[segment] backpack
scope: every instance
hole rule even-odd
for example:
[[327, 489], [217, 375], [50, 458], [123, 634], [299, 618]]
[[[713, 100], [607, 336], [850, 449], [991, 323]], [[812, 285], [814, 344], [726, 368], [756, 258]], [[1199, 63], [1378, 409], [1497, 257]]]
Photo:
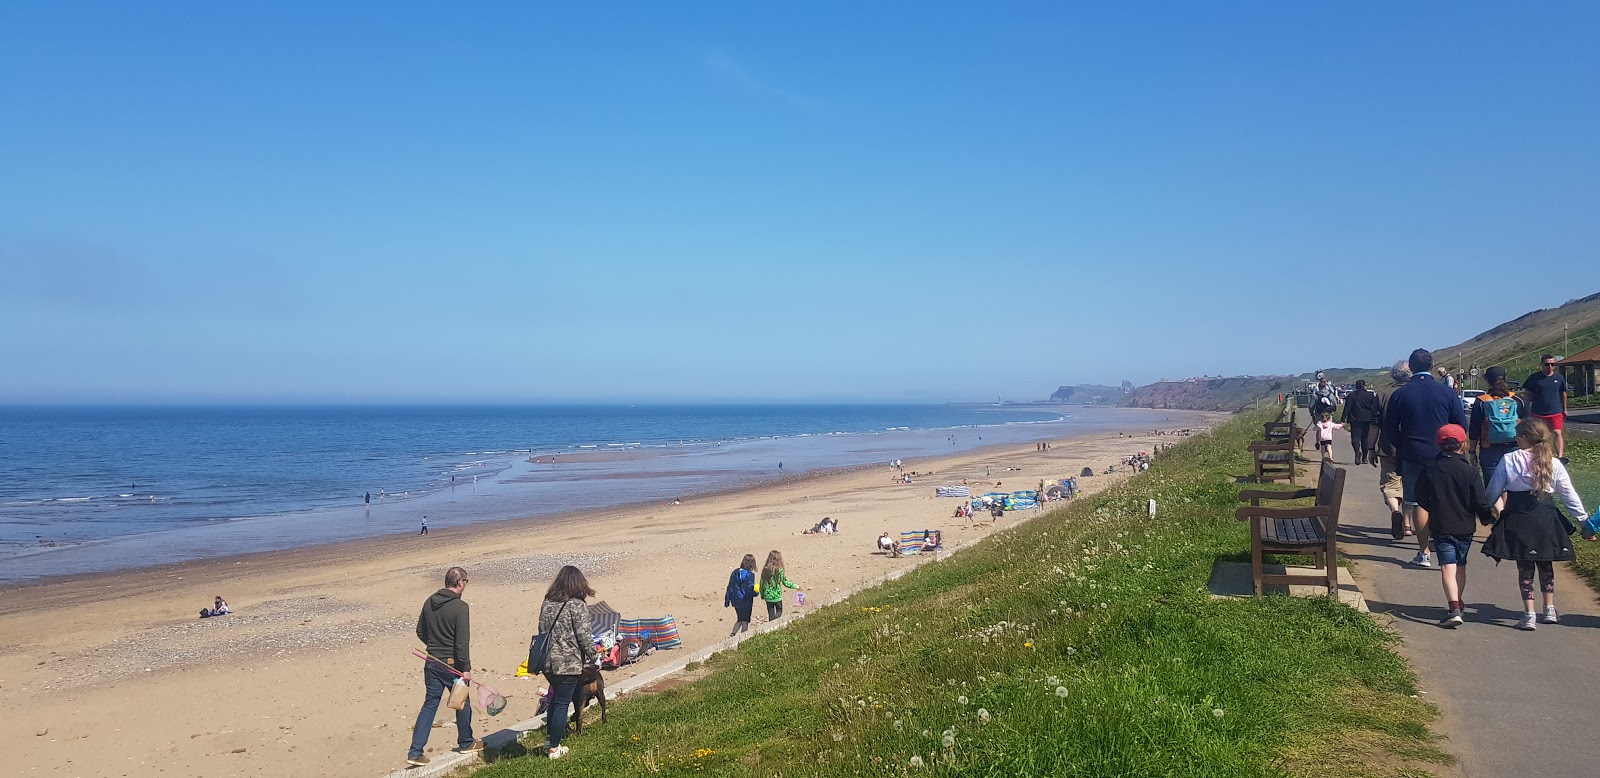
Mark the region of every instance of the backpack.
[[1511, 443], [1516, 441], [1516, 429], [1519, 418], [1516, 402], [1512, 397], [1488, 399], [1480, 398], [1479, 402], [1483, 407], [1487, 430], [1487, 440], [1490, 445]]

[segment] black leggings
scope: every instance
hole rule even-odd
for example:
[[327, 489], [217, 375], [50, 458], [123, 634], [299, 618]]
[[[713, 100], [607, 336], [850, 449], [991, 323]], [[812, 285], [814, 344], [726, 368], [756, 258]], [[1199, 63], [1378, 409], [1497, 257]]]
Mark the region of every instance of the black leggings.
[[776, 601], [767, 601], [766, 603], [769, 621], [775, 621], [783, 616], [783, 612], [784, 604], [782, 600]]
[[1555, 591], [1553, 563], [1549, 561], [1519, 561], [1517, 563], [1520, 590], [1524, 600], [1534, 600], [1534, 575], [1536, 567], [1538, 573], [1540, 592], [1552, 595]]

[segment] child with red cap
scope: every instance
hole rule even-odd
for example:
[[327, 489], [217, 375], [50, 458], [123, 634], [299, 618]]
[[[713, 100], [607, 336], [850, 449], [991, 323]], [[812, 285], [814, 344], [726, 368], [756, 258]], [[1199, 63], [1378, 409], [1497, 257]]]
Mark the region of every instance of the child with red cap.
[[1490, 507], [1479, 471], [1462, 454], [1468, 438], [1465, 428], [1456, 424], [1446, 424], [1437, 430], [1436, 439], [1440, 452], [1436, 459], [1422, 467], [1416, 488], [1417, 522], [1428, 529], [1440, 569], [1448, 612], [1438, 625], [1452, 629], [1463, 623], [1462, 604], [1466, 583], [1466, 564], [1478, 522], [1490, 523]]

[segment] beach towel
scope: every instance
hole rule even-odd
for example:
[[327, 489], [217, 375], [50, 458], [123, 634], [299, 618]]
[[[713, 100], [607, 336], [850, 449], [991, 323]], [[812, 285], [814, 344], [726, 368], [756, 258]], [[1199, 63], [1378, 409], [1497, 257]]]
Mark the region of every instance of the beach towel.
[[950, 485], [948, 486], [941, 486], [936, 488], [936, 497], [959, 497], [963, 498], [970, 497], [970, 488], [966, 485]]
[[618, 625], [617, 634], [619, 638], [637, 638], [657, 649], [678, 649], [682, 644], [674, 617], [666, 616], [658, 618], [636, 619], [622, 619]]

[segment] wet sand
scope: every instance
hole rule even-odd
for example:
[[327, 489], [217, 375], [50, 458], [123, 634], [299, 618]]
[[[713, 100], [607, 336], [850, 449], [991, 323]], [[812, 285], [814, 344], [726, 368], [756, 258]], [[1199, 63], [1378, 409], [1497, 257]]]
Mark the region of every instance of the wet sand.
[[[427, 536], [399, 535], [52, 581], [0, 590], [0, 688], [12, 697], [0, 741], [18, 775], [374, 776], [401, 766], [421, 696], [414, 630], [417, 610], [451, 564], [469, 570], [475, 675], [511, 698], [508, 710], [493, 718], [477, 714], [479, 735], [533, 715], [539, 683], [511, 678], [526, 649], [540, 597], [557, 568], [568, 563], [583, 567], [602, 599], [627, 617], [675, 616], [688, 652], [725, 638], [734, 618], [721, 604], [726, 575], [743, 554], [779, 549], [787, 556], [789, 576], [808, 590], [808, 607], [840, 598], [877, 576], [915, 560], [885, 558], [874, 549], [879, 532], [941, 528], [949, 548], [963, 546], [1034, 515], [1031, 511], [968, 528], [951, 514], [960, 500], [934, 498], [934, 486], [971, 480], [974, 493], [1034, 488], [1039, 480], [1076, 474], [1085, 465], [1100, 472], [1119, 458], [1176, 439], [1148, 436], [1130, 426], [1128, 439], [1112, 433], [1053, 440], [1050, 451], [1014, 444], [939, 458], [905, 460], [905, 470], [937, 473], [910, 485], [892, 482], [891, 471], [878, 467], [793, 477], [762, 486], [659, 504], [435, 530]], [[661, 652], [609, 676], [617, 681], [671, 662], [679, 652]], [[221, 593], [236, 614], [199, 621], [197, 611]], [[840, 535], [799, 535], [826, 515], [839, 520]], [[449, 715], [429, 741], [435, 753], [454, 744]], [[1086, 490], [1105, 488], [1122, 474], [1081, 479]]]

